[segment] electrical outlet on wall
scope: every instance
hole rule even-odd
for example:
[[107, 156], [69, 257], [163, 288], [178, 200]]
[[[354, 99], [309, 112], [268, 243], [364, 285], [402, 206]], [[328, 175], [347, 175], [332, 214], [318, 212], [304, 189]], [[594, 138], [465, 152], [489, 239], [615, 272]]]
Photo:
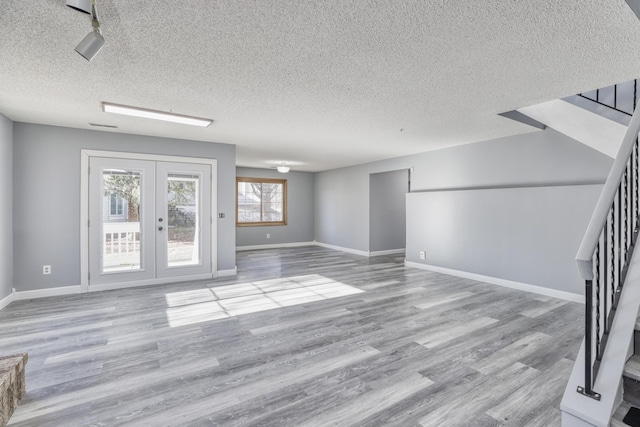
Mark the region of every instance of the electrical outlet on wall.
[[51, 274], [51, 265], [43, 265], [43, 275], [47, 275]]
[[423, 249], [422, 251], [421, 249], [419, 255], [421, 260], [426, 260], [426, 250]]

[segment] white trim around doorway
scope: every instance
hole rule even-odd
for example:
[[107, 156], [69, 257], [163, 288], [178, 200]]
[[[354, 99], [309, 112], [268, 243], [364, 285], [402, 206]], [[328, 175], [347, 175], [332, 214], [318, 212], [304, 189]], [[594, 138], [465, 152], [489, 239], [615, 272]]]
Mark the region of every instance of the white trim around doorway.
[[[217, 234], [217, 159], [185, 157], [137, 153], [82, 149], [81, 153], [80, 218], [80, 257], [81, 277], [80, 292], [99, 290], [93, 286], [89, 290], [89, 167], [90, 157], [103, 157], [110, 158], [185, 163], [210, 165], [212, 174], [211, 179], [211, 261], [212, 273], [205, 277], [199, 275], [198, 279], [210, 278], [214, 279], [218, 277], [217, 266], [217, 255], [218, 251]], [[101, 285], [103, 290], [137, 286], [126, 282], [118, 284]], [[144, 284], [155, 284], [168, 283], [162, 279], [155, 279]], [[187, 276], [183, 278], [176, 277], [171, 281], [195, 280]], [[138, 282], [137, 287], [142, 284]]]

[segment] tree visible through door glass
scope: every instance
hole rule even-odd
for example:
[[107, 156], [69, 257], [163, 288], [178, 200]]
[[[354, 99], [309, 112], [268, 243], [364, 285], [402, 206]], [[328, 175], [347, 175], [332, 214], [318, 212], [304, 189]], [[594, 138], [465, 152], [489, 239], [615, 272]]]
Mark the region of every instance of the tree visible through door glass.
[[195, 265], [200, 263], [200, 252], [198, 239], [199, 223], [199, 198], [200, 176], [196, 174], [168, 174], [167, 199], [168, 206], [167, 233], [167, 259], [169, 267]]
[[102, 271], [106, 273], [122, 271], [140, 270], [141, 264], [140, 219], [140, 203], [141, 173], [137, 171], [114, 169], [104, 169], [103, 173], [102, 228]]

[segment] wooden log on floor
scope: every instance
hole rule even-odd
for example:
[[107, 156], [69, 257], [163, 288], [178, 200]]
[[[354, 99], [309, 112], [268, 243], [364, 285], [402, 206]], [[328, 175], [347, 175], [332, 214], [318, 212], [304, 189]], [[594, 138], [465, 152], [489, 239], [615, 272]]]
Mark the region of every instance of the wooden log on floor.
[[0, 426], [6, 426], [10, 418], [26, 390], [25, 379], [25, 369], [28, 358], [28, 353], [0, 357]]

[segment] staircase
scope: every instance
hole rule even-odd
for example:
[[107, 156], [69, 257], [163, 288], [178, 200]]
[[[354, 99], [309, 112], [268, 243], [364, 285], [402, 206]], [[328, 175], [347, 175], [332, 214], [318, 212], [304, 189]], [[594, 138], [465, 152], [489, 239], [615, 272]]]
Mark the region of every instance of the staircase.
[[640, 101], [640, 81], [637, 79], [604, 88], [530, 106], [500, 114], [503, 116], [542, 129], [549, 127], [598, 151], [612, 158], [616, 158], [633, 112]]
[[[611, 421], [611, 426], [617, 427], [640, 426], [640, 318], [636, 322], [634, 336], [634, 354], [626, 363], [623, 374], [623, 401], [615, 412]], [[631, 409], [634, 408], [638, 415], [636, 423], [628, 419], [628, 424], [623, 421]], [[634, 416], [631, 413], [630, 417]]]
[[[584, 104], [579, 106], [564, 99], [559, 99], [531, 106], [520, 108], [517, 111], [567, 136], [612, 158], [616, 158], [627, 127], [606, 117], [600, 115], [591, 109], [584, 108]], [[577, 96], [585, 104], [595, 102]], [[599, 105], [595, 104], [603, 108], [608, 108]]]
[[640, 323], [637, 318], [640, 304], [640, 251], [634, 251], [637, 242], [640, 223], [640, 147], [637, 139], [640, 129], [640, 108], [636, 108], [615, 157], [614, 162], [576, 257], [579, 272], [585, 281], [585, 338], [561, 404], [563, 427], [576, 427], [640, 425], [640, 410], [637, 414], [637, 423], [630, 423], [627, 413], [631, 410], [633, 416], [640, 405]]

